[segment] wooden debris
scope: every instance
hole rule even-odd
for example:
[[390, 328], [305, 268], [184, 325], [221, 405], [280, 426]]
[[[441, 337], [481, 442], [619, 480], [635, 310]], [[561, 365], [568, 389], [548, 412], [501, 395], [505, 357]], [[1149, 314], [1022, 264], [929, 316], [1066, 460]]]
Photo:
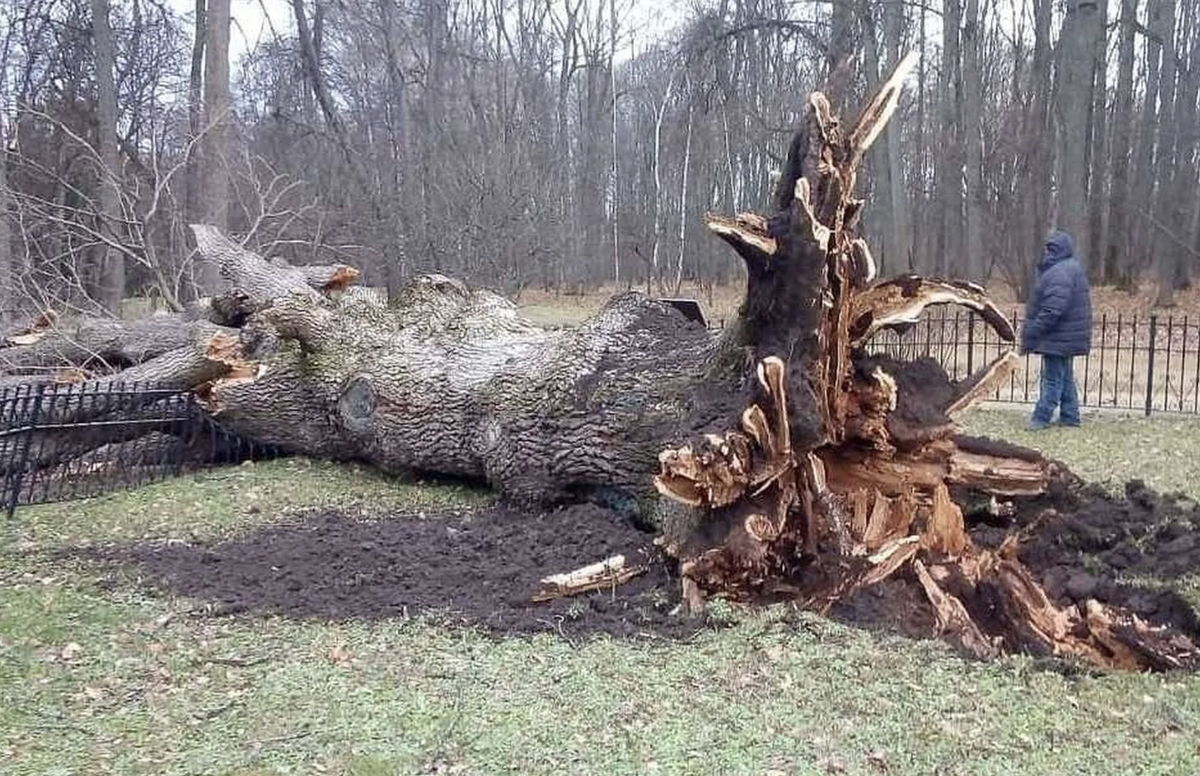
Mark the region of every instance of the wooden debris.
[[531, 596], [533, 602], [542, 602], [591, 591], [615, 587], [646, 571], [646, 566], [627, 566], [624, 555], [616, 555], [607, 559], [580, 568], [570, 572], [551, 575], [541, 579], [542, 588]]
[[993, 640], [985, 636], [968, 613], [960, 600], [944, 591], [933, 578], [920, 560], [914, 560], [913, 569], [935, 612], [939, 627], [943, 634], [949, 634], [970, 654], [981, 659], [991, 659], [999, 654], [998, 644]]
[[746, 306], [765, 305], [777, 322], [785, 316], [778, 298], [764, 302], [754, 297], [762, 288], [809, 305], [801, 328], [776, 343], [780, 350], [756, 352], [755, 373], [759, 389], [740, 415], [739, 428], [661, 453], [659, 492], [698, 511], [701, 527], [684, 539], [663, 543], [679, 561], [687, 608], [695, 609], [708, 594], [748, 602], [785, 594], [818, 613], [886, 579], [919, 584], [942, 633], [979, 658], [992, 658], [1006, 650], [1069, 657], [1112, 669], [1175, 668], [1196, 660], [1197, 646], [1181, 631], [1151, 628], [1127, 611], [1090, 602], [1085, 612], [1056, 605], [1018, 558], [1016, 534], [995, 553], [974, 547], [949, 486], [958, 486], [989, 499], [1045, 494], [1058, 470], [1041, 456], [977, 443], [961, 450], [952, 416], [983, 399], [1015, 368], [1017, 357], [1010, 349], [957, 387], [939, 407], [904, 392], [922, 390], [854, 352], [882, 329], [912, 325], [930, 305], [959, 304], [973, 310], [1008, 344], [1016, 340], [1014, 327], [978, 285], [908, 276], [876, 283], [869, 248], [852, 230], [862, 203], [853, 196], [857, 165], [893, 110], [904, 71], [897, 72], [849, 132], [844, 134], [823, 96], [813, 94], [804, 126], [793, 140], [775, 200], [786, 212], [773, 218], [706, 216], [707, 225], [746, 258], [751, 281]]

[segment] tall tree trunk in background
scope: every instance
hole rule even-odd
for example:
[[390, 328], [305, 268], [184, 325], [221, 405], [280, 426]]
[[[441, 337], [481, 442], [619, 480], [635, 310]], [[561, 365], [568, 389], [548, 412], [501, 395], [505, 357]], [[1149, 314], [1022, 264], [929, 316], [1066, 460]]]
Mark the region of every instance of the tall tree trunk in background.
[[[926, 194], [921, 200], [925, 206], [914, 209], [919, 215], [914, 220], [914, 226], [918, 231], [914, 241], [916, 253], [913, 270], [925, 274], [934, 272], [942, 265], [937, 257], [937, 246], [940, 239], [940, 221], [936, 211], [936, 202], [932, 202]], [[926, 56], [922, 55], [918, 63], [917, 114], [917, 133], [918, 155], [916, 161], [918, 180], [925, 181], [930, 173], [930, 149], [928, 112], [929, 70]], [[927, 49], [927, 9], [923, 6], [917, 6], [916, 12], [919, 18], [918, 29], [918, 50], [924, 53]]]
[[987, 281], [985, 275], [987, 268], [984, 255], [983, 231], [984, 227], [984, 189], [982, 163], [982, 90], [980, 68], [980, 17], [979, 0], [967, 0], [962, 35], [963, 110], [961, 137], [965, 146], [966, 205], [966, 223], [967, 229], [964, 268], [966, 278], [972, 281]]
[[1152, 242], [1153, 232], [1149, 219], [1157, 175], [1156, 152], [1159, 118], [1157, 107], [1160, 77], [1160, 62], [1163, 50], [1162, 37], [1164, 0], [1148, 0], [1147, 13], [1147, 28], [1151, 34], [1145, 36], [1146, 79], [1136, 141], [1134, 195], [1130, 205], [1132, 220], [1132, 244], [1131, 277], [1136, 284], [1136, 275], [1152, 261]]
[[1196, 125], [1198, 117], [1196, 107], [1197, 93], [1193, 83], [1186, 87], [1189, 99], [1177, 101], [1178, 124], [1180, 131], [1177, 163], [1172, 172], [1171, 185], [1174, 195], [1171, 199], [1172, 223], [1176, 237], [1173, 241], [1175, 259], [1171, 284], [1172, 288], [1181, 289], [1189, 286], [1194, 276], [1196, 255], [1194, 247], [1195, 219], [1194, 212], [1196, 198], [1190, 194], [1196, 185], [1197, 171], [1194, 160], [1197, 143]]
[[556, 157], [563, 161], [567, 184], [560, 187], [559, 206], [559, 220], [562, 225], [560, 235], [560, 246], [555, 281], [559, 290], [566, 279], [567, 268], [576, 266], [579, 250], [577, 188], [574, 183], [580, 169], [571, 148], [571, 136], [569, 128], [571, 85], [578, 62], [578, 29], [580, 9], [583, 0], [568, 0], [564, 9], [565, 17], [558, 29], [558, 39], [556, 43], [560, 45], [555, 106], [556, 130], [555, 135]]
[[677, 296], [681, 289], [686, 254], [687, 210], [689, 176], [691, 165], [693, 132], [694, 124], [694, 108], [689, 104], [684, 152], [681, 165], [681, 178], [679, 204], [679, 243], [674, 282], [672, 293]]
[[1030, 267], [1021, 277], [1024, 283], [1017, 291], [1018, 299], [1025, 300], [1032, 274], [1032, 264], [1040, 254], [1041, 247], [1045, 240], [1051, 212], [1050, 177], [1053, 161], [1050, 115], [1052, 98], [1051, 57], [1051, 0], [1034, 0], [1034, 46], [1029, 91], [1030, 95], [1024, 129], [1025, 168], [1026, 222], [1029, 228], [1027, 245]]
[[856, 37], [854, 31], [854, 13], [853, 0], [831, 0], [830, 34], [826, 60], [826, 86], [825, 93], [834, 111], [840, 111], [850, 95], [854, 77], [854, 69], [852, 59], [856, 50]]
[[1090, 165], [1088, 192], [1089, 248], [1086, 258], [1092, 278], [1100, 278], [1103, 274], [1104, 253], [1107, 242], [1108, 180], [1109, 155], [1107, 137], [1108, 132], [1107, 109], [1108, 94], [1106, 21], [1108, 14], [1108, 0], [1098, 0], [1095, 27], [1092, 31], [1092, 100], [1090, 108], [1091, 141], [1090, 146]]
[[[892, 250], [888, 253], [893, 260], [891, 266], [893, 272], [911, 271], [913, 252], [913, 227], [909, 199], [909, 193], [905, 178], [904, 160], [901, 149], [903, 140], [900, 120], [897, 116], [893, 129], [885, 134], [886, 163], [889, 173], [890, 198], [891, 212], [890, 219]], [[885, 4], [883, 13], [886, 66], [889, 72], [897, 67], [902, 56], [901, 43], [901, 32], [904, 10], [900, 4]]]
[[1111, 196], [1109, 202], [1108, 226], [1104, 254], [1103, 281], [1132, 286], [1129, 232], [1134, 221], [1130, 213], [1130, 171], [1132, 154], [1134, 98], [1133, 77], [1135, 46], [1135, 28], [1139, 0], [1121, 0], [1119, 39], [1118, 69], [1113, 126]]
[[412, 230], [408, 227], [410, 214], [416, 207], [410, 203], [411, 149], [412, 132], [409, 127], [409, 102], [396, 44], [399, 34], [395, 20], [395, 8], [391, 0], [379, 2], [388, 90], [386, 119], [389, 142], [392, 188], [391, 195], [397, 205], [394, 216], [399, 225], [392, 233], [392, 249], [386, 257], [385, 278], [389, 298], [399, 292], [402, 280], [408, 273], [405, 238]]
[[202, 207], [204, 166], [200, 138], [204, 128], [203, 92], [204, 76], [204, 56], [207, 33], [206, 12], [207, 0], [195, 0], [195, 23], [189, 75], [188, 98], [189, 145], [187, 156], [185, 179], [185, 216], [188, 223], [199, 222], [204, 216]]
[[652, 283], [661, 288], [663, 278], [661, 264], [661, 253], [665, 229], [666, 197], [663, 182], [662, 166], [664, 157], [663, 153], [662, 132], [667, 108], [672, 96], [678, 71], [673, 69], [661, 100], [658, 105], [655, 118], [653, 155], [652, 159], [653, 169], [654, 197], [650, 279], [646, 282], [649, 294]]
[[1185, 6], [1186, 26], [1190, 33], [1187, 40], [1187, 68], [1180, 76], [1180, 94], [1176, 102], [1177, 110], [1178, 141], [1177, 154], [1179, 162], [1172, 170], [1173, 205], [1180, 244], [1176, 246], [1181, 260], [1177, 262], [1174, 285], [1177, 289], [1190, 283], [1195, 274], [1197, 253], [1196, 245], [1197, 235], [1200, 230], [1200, 199], [1193, 195], [1197, 180], [1197, 164], [1195, 156], [1200, 140], [1198, 101], [1200, 97], [1200, 23], [1194, 3]]
[[1088, 256], [1087, 150], [1090, 138], [1088, 118], [1092, 97], [1093, 68], [1092, 64], [1094, 33], [1099, 21], [1097, 8], [1093, 0], [1072, 0], [1068, 3], [1060, 37], [1058, 57], [1059, 73], [1057, 96], [1058, 142], [1062, 173], [1059, 190], [1059, 216], [1057, 225], [1071, 233], [1081, 256]]
[[1162, 53], [1159, 77], [1158, 134], [1155, 166], [1153, 204], [1149, 219], [1152, 225], [1149, 243], [1157, 282], [1156, 304], [1160, 306], [1173, 305], [1176, 269], [1182, 258], [1179, 254], [1187, 248], [1174, 215], [1177, 209], [1172, 201], [1175, 191], [1171, 184], [1177, 166], [1185, 161], [1176, 156], [1177, 141], [1181, 128], [1176, 121], [1175, 108], [1178, 49], [1176, 43], [1175, 0], [1163, 0], [1163, 8], [1159, 17], [1161, 25], [1157, 30], [1162, 41]]
[[963, 167], [961, 114], [960, 63], [960, 40], [962, 9], [961, 0], [944, 0], [941, 88], [942, 133], [939, 139], [944, 152], [937, 156], [940, 206], [940, 237], [937, 251], [938, 269], [943, 274], [957, 274], [963, 259], [964, 247], [962, 231], [963, 221], [963, 198], [962, 183]]
[[[608, 92], [611, 81], [606, 69], [612, 64], [604, 61], [605, 54], [602, 46], [596, 45], [586, 51], [580, 109], [581, 129], [579, 136], [579, 152], [581, 167], [575, 178], [577, 219], [574, 230], [582, 236], [582, 245], [577, 256], [577, 267], [581, 274], [576, 279], [589, 284], [603, 280], [607, 275], [603, 246], [607, 230], [604, 204], [607, 173], [610, 166], [605, 158], [609, 144], [602, 129], [611, 121], [605, 114], [612, 105]], [[602, 28], [598, 20], [591, 30], [592, 35], [599, 35]]]
[[[892, 170], [888, 164], [886, 144], [876, 143], [868, 152], [868, 161], [864, 168], [867, 175], [864, 183], [868, 183], [877, 214], [865, 226], [873, 245], [878, 246], [873, 256], [880, 274], [886, 274], [886, 267], [891, 266], [894, 244], [893, 207], [891, 201], [893, 189], [891, 182]], [[866, 4], [860, 8], [860, 22], [862, 29], [863, 70], [866, 76], [868, 91], [872, 93], [878, 89], [888, 74], [884, 73], [880, 57], [879, 15], [884, 11], [880, 8]], [[894, 69], [896, 63], [890, 63], [890, 67]], [[894, 129], [888, 135], [896, 134]]]
[[[98, 229], [105, 239], [115, 241], [121, 238], [117, 227], [120, 217], [120, 165], [117, 146], [116, 125], [116, 96], [114, 75], [115, 53], [110, 21], [109, 0], [91, 0], [92, 24], [97, 93], [97, 142], [101, 168], [97, 176], [99, 211]], [[97, 300], [111, 314], [119, 316], [125, 287], [124, 255], [102, 240], [94, 251], [99, 270], [98, 277]]]
[[16, 268], [12, 247], [12, 237], [9, 217], [10, 195], [7, 176], [8, 146], [6, 118], [4, 111], [6, 106], [0, 103], [0, 326], [7, 325], [15, 315], [17, 306], [16, 280]]
[[612, 240], [614, 284], [619, 287], [621, 280], [621, 269], [619, 231], [620, 181], [618, 158], [618, 122], [617, 101], [618, 93], [617, 70], [615, 62], [615, 55], [617, 44], [617, 19], [616, 0], [610, 0], [609, 7], [609, 78], [611, 125], [611, 171], [612, 175], [611, 224], [611, 234]]
[[[228, 224], [230, 133], [232, 102], [230, 93], [229, 72], [230, 0], [208, 0], [205, 18], [204, 101], [206, 130], [203, 140], [203, 185], [200, 203], [205, 223], [227, 230]], [[217, 267], [213, 262], [201, 260], [198, 267], [201, 290], [205, 293], [214, 293], [222, 282]]]

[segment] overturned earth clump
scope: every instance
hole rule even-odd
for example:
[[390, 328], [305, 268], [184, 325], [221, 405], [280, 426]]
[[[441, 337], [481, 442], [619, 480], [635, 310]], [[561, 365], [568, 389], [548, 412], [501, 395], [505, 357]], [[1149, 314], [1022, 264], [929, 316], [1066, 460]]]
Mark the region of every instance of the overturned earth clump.
[[[210, 544], [150, 543], [88, 551], [89, 557], [130, 565], [143, 582], [195, 602], [195, 615], [278, 615], [331, 621], [429, 616], [442, 623], [473, 627], [502, 636], [546, 632], [567, 635], [605, 633], [622, 637], [686, 637], [707, 626], [704, 621], [674, 616], [678, 586], [648, 534], [631, 526], [620, 514], [588, 504], [561, 509], [532, 513], [503, 506], [469, 514], [355, 514], [333, 510], [308, 510], [232, 539]], [[640, 572], [621, 585], [542, 601], [533, 600], [546, 588], [541, 579], [617, 555]]]
[[[1105, 668], [1166, 670], [1193, 667], [1200, 658], [1190, 620], [1163, 598], [1135, 599], [1037, 537], [1042, 533], [1093, 542], [1117, 529], [1093, 524], [1095, 498], [1065, 468], [1029, 449], [960, 436], [956, 417], [992, 393], [1016, 366], [1015, 330], [982, 288], [966, 283], [910, 277], [882, 279], [858, 226], [865, 204], [855, 193], [858, 167], [895, 109], [903, 80], [916, 61], [909, 56], [853, 123], [843, 123], [820, 92], [810, 95], [767, 214], [705, 215], [706, 225], [744, 261], [747, 282], [739, 317], [717, 335], [662, 301], [631, 292], [616, 297], [594, 317], [571, 329], [539, 328], [498, 295], [440, 275], [417, 278], [388, 303], [355, 287], [352, 267], [296, 267], [258, 255], [210, 226], [193, 226], [200, 252], [230, 283], [225, 293], [174, 316], [138, 323], [63, 321], [44, 314], [0, 349], [0, 367], [11, 375], [39, 366], [47, 380], [153, 380], [196, 393], [219, 421], [254, 442], [309, 456], [365, 461], [389, 473], [419, 470], [483, 481], [532, 519], [550, 504], [598, 502], [654, 527], [663, 564], [595, 542], [594, 553], [546, 557], [548, 568], [524, 553], [530, 612], [639, 589], [654, 572], [671, 569], [683, 613], [701, 614], [709, 598], [750, 604], [781, 599], [815, 612], [897, 622], [912, 633], [943, 636], [980, 659], [1018, 651], [1067, 657]], [[911, 326], [930, 305], [966, 305], [1009, 347], [972, 376], [953, 384], [933, 361], [904, 362], [871, 353], [872, 338], [881, 331]], [[523, 544], [572, 545], [572, 526], [546, 531], [518, 522], [510, 528]], [[1095, 561], [1136, 567], [1139, 537], [1123, 536]], [[439, 534], [412, 537], [409, 567], [447, 550]], [[50, 408], [55, 423], [96, 416], [96, 408], [82, 399]], [[79, 452], [44, 445], [33, 467], [60, 467]], [[331, 590], [315, 556], [298, 585]], [[1089, 528], [1059, 530], [1046, 505]], [[609, 514], [595, 511], [588, 517], [611, 531]], [[1189, 562], [1183, 532], [1174, 553]]]
[[[90, 560], [127, 567], [131, 573], [105, 576], [106, 585], [130, 579], [193, 602], [192, 615], [208, 617], [273, 615], [330, 621], [423, 617], [451, 627], [469, 627], [500, 636], [552, 633], [571, 638], [602, 634], [623, 638], [685, 639], [720, 623], [679, 616], [680, 590], [676, 568], [655, 548], [652, 535], [631, 526], [622, 514], [593, 504], [535, 512], [500, 506], [465, 514], [376, 514], [360, 511], [306, 510], [233, 538], [211, 543], [154, 542], [90, 549], [83, 554]], [[1022, 504], [1022, 510], [1001, 518], [1010, 528], [978, 523], [970, 534], [982, 547], [1004, 541], [1010, 530], [1037, 524], [1048, 527], [1025, 544], [1020, 554], [1046, 581], [1046, 590], [1059, 606], [1083, 605], [1089, 600], [1132, 608], [1151, 626], [1169, 628], [1194, 638], [1200, 637], [1200, 622], [1191, 606], [1173, 591], [1126, 582], [1124, 560], [1115, 567], [1105, 561], [1115, 549], [1125, 559], [1129, 537], [1140, 539], [1135, 567], [1161, 571], [1178, 561], [1183, 547], [1200, 540], [1200, 513], [1192, 505], [1169, 499], [1149, 510], [1149, 493], [1133, 484], [1129, 499], [1117, 499], [1092, 488]], [[936, 638], [942, 630], [913, 569], [843, 599], [829, 609], [830, 617], [851, 625], [895, 631], [914, 638]], [[626, 581], [573, 595], [540, 600], [548, 575], [586, 565], [596, 558], [619, 557], [639, 572]], [[1051, 503], [1074, 510], [1066, 522]], [[1200, 549], [1192, 549], [1191, 568], [1200, 567]]]

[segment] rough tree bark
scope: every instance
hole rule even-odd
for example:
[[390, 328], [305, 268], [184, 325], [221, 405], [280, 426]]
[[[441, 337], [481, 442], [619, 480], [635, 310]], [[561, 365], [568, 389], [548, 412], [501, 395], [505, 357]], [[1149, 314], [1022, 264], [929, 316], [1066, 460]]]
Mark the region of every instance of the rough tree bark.
[[1105, 247], [1103, 281], [1116, 282], [1132, 287], [1132, 279], [1128, 277], [1131, 267], [1129, 230], [1133, 220], [1130, 210], [1130, 174], [1132, 154], [1134, 99], [1133, 72], [1135, 48], [1135, 27], [1139, 0], [1120, 0], [1121, 5], [1116, 103], [1114, 112], [1112, 176], [1109, 206], [1109, 225]]
[[1075, 0], [1068, 4], [1059, 43], [1059, 76], [1056, 105], [1059, 123], [1059, 141], [1062, 176], [1059, 195], [1058, 226], [1066, 229], [1075, 237], [1078, 252], [1090, 261], [1088, 206], [1088, 162], [1090, 112], [1093, 96], [1092, 90], [1096, 31], [1103, 33], [1103, 21], [1099, 19], [1097, 3]]
[[[229, 81], [229, 47], [231, 20], [230, 0], [209, 0], [204, 15], [205, 42], [203, 52], [204, 68], [203, 98], [205, 126], [202, 142], [202, 171], [203, 181], [200, 203], [207, 222], [227, 229], [229, 211], [230, 183], [229, 177], [232, 103]], [[217, 269], [202, 261], [198, 267], [199, 285], [204, 293], [215, 293], [219, 282]]]
[[[110, 3], [106, 0], [91, 0], [97, 98], [97, 142], [99, 161], [97, 176], [99, 183], [99, 230], [108, 240], [119, 240], [120, 202], [120, 166], [117, 142], [117, 121], [115, 76], [116, 56], [110, 21]], [[119, 317], [125, 288], [124, 256], [104, 242], [96, 247], [98, 290], [97, 297], [106, 310]]]
[[1183, 635], [1094, 602], [1081, 609], [1054, 606], [1015, 555], [1016, 537], [995, 553], [973, 547], [951, 490], [1004, 498], [1036, 495], [1070, 476], [1035, 453], [958, 437], [953, 417], [1007, 377], [1017, 358], [1010, 350], [960, 384], [952, 384], [932, 361], [902, 363], [869, 353], [863, 345], [883, 328], [911, 325], [928, 305], [958, 303], [974, 309], [1010, 345], [1015, 332], [978, 286], [908, 277], [878, 282], [871, 253], [856, 231], [863, 203], [853, 195], [858, 165], [894, 110], [903, 78], [916, 59], [909, 56], [853, 125], [842, 125], [821, 93], [812, 94], [777, 187], [773, 214], [706, 215], [706, 224], [744, 260], [749, 278], [740, 316], [717, 338], [664, 303], [633, 293], [622, 294], [576, 329], [544, 330], [523, 319], [509, 301], [441, 275], [418, 277], [387, 307], [349, 287], [356, 274], [347, 268], [308, 272], [262, 259], [209, 226], [193, 226], [199, 248], [233, 286], [232, 296], [201, 307], [192, 317], [223, 329], [185, 346], [193, 356], [194, 388], [220, 420], [252, 439], [308, 455], [365, 460], [387, 471], [427, 470], [482, 479], [510, 498], [537, 501], [590, 498], [633, 512], [657, 526], [664, 554], [680, 567], [683, 599], [690, 609], [711, 595], [750, 602], [783, 596], [819, 611], [885, 578], [904, 580], [917, 590], [947, 634], [981, 658], [1009, 649], [1068, 655], [1104, 666], [1168, 668], [1196, 660], [1195, 646]]
[[9, 218], [9, 194], [7, 172], [7, 153], [8, 143], [4, 111], [6, 106], [0, 100], [0, 325], [6, 325], [15, 314], [17, 293], [16, 289], [17, 275], [12, 247], [12, 236]]

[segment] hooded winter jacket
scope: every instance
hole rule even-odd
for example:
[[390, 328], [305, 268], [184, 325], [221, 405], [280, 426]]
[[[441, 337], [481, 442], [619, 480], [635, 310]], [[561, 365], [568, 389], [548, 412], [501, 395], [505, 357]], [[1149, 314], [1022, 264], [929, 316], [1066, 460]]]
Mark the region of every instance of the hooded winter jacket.
[[1046, 242], [1044, 255], [1038, 266], [1039, 275], [1027, 306], [1027, 319], [1022, 338], [1023, 350], [1046, 355], [1065, 356], [1086, 355], [1091, 350], [1092, 316], [1090, 288], [1084, 267], [1075, 256], [1073, 239], [1065, 232], [1056, 230]]

